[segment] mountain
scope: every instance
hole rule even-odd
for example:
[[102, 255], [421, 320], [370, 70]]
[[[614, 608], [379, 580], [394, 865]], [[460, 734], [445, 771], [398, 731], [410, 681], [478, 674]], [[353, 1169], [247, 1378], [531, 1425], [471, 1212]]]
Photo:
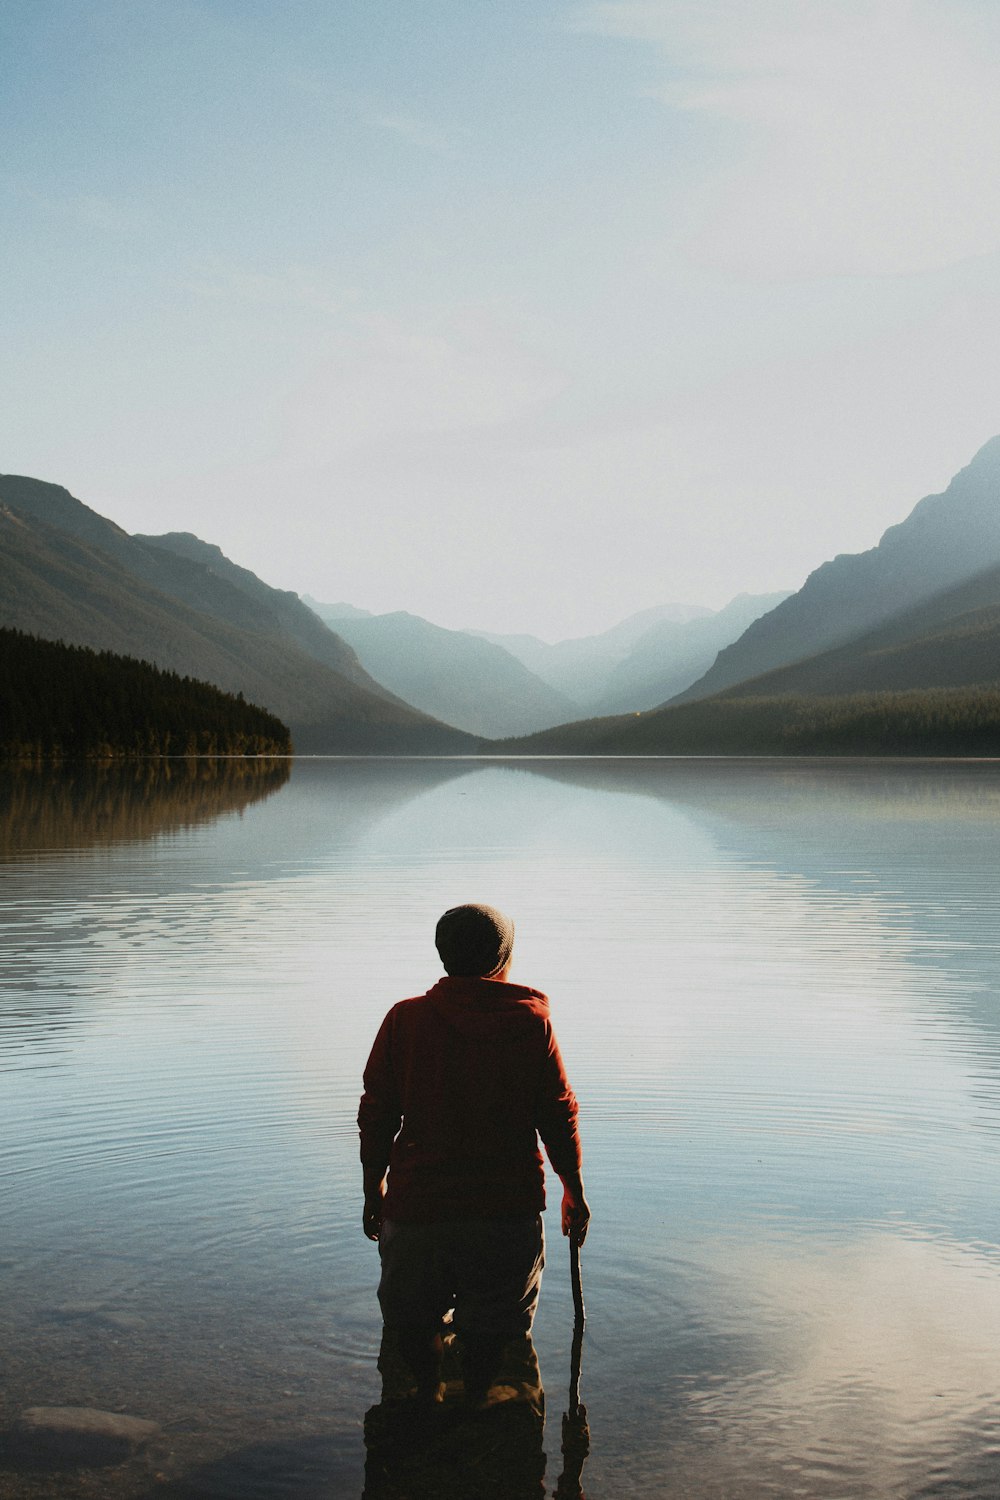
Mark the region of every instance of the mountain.
[[528, 634], [505, 635], [478, 631], [467, 632], [502, 647], [519, 660], [534, 674], [580, 707], [590, 706], [601, 698], [611, 673], [628, 655], [644, 634], [660, 621], [684, 623], [713, 613], [702, 606], [664, 604], [638, 612], [602, 633], [550, 643]]
[[725, 690], [719, 698], [757, 698], [791, 693], [829, 696], [850, 693], [1000, 685], [1000, 564], [939, 593], [842, 646], [764, 674]]
[[894, 617], [851, 643], [761, 675], [706, 698], [668, 703], [653, 711], [583, 721], [504, 745], [505, 753], [591, 755], [632, 754], [785, 754], [804, 753], [988, 755], [1000, 754], [1000, 566], [994, 566]]
[[735, 643], [722, 651], [708, 672], [678, 696], [680, 703], [706, 697], [761, 674], [843, 644], [968, 577], [1000, 561], [1000, 435], [987, 443], [952, 481], [944, 493], [923, 498], [904, 521], [886, 531], [878, 545], [865, 553], [841, 555], [812, 572], [802, 588], [765, 616], [755, 621]]
[[[758, 619], [692, 688], [652, 711], [582, 720], [502, 746], [507, 753], [593, 755], [620, 754], [785, 754], [800, 753], [1000, 755], [1000, 439], [992, 440], [941, 496], [928, 497], [870, 553], [840, 558], [811, 575], [804, 588]], [[844, 600], [854, 601], [849, 638], [807, 655], [800, 648], [793, 659], [707, 694], [707, 684], [733, 674], [741, 654], [745, 668], [756, 636], [775, 651], [781, 642], [773, 623], [781, 617], [804, 620], [798, 643], [830, 631], [835, 613], [830, 600], [839, 600], [841, 630], [847, 632]], [[817, 624], [804, 610], [811, 598], [822, 616]], [[949, 580], [935, 589], [929, 580], [943, 575]], [[903, 598], [906, 603], [891, 610], [887, 601]]]
[[527, 733], [565, 721], [577, 712], [576, 705], [532, 673], [502, 647], [466, 632], [447, 630], [403, 611], [376, 616], [339, 618], [337, 631], [353, 647], [366, 670], [409, 703], [470, 733], [487, 737]]
[[718, 652], [738, 638], [752, 622], [774, 608], [788, 596], [788, 591], [765, 595], [741, 594], [719, 611], [682, 622], [664, 618], [641, 636], [628, 655], [615, 666], [609, 675], [605, 691], [591, 706], [596, 714], [614, 714], [647, 709], [660, 705], [693, 683], [710, 668]]
[[[319, 639], [324, 627], [312, 618], [296, 627], [288, 598], [230, 564], [214, 574], [205, 562], [132, 537], [59, 486], [20, 476], [0, 476], [0, 623], [46, 638], [142, 658], [157, 666], [199, 678], [269, 709], [291, 727], [297, 750], [308, 753], [451, 753], [471, 748], [473, 740], [402, 703], [367, 675], [348, 645], [329, 633], [331, 642]], [[312, 650], [302, 645], [312, 632]]]
[[966, 687], [828, 695], [793, 694], [750, 696], [724, 695], [666, 706], [653, 712], [585, 721], [491, 747], [493, 753], [538, 756], [731, 756], [832, 755], [871, 756], [888, 755], [1000, 757], [1000, 686], [975, 685]]
[[324, 623], [331, 625], [344, 619], [372, 618], [372, 612], [342, 601], [335, 603], [323, 603], [314, 599], [308, 595], [302, 595], [302, 600]]
[[187, 533], [173, 533], [160, 537], [131, 535], [75, 498], [62, 487], [19, 476], [1, 476], [0, 500], [102, 551], [136, 577], [166, 595], [227, 624], [302, 646], [310, 655], [367, 689], [381, 691], [362, 671], [353, 652], [338, 637], [318, 623], [310, 610], [293, 594], [271, 588], [254, 575], [227, 560], [219, 549]]
[[176, 587], [183, 579], [183, 600], [206, 613], [222, 615], [227, 600], [238, 599], [239, 622], [244, 627], [266, 632], [300, 648], [316, 660], [381, 696], [391, 696], [363, 670], [355, 653], [338, 634], [329, 629], [294, 592], [278, 590], [226, 557], [220, 548], [184, 531], [157, 535], [133, 534], [131, 541], [143, 547], [162, 564], [164, 551], [192, 566], [172, 575]]

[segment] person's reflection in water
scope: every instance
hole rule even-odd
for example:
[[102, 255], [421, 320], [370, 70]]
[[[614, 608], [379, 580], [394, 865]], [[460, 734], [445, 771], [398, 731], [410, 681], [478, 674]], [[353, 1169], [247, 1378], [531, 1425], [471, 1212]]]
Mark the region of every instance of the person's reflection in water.
[[[382, 1401], [365, 1416], [366, 1467], [363, 1500], [546, 1500], [544, 1395], [535, 1348], [530, 1335], [508, 1341], [485, 1399], [470, 1404], [465, 1397], [458, 1341], [449, 1326], [443, 1331], [440, 1400], [430, 1405], [418, 1398], [417, 1381], [403, 1355], [398, 1336], [389, 1328], [383, 1334], [379, 1363], [382, 1380]], [[560, 1500], [583, 1500], [582, 1471], [589, 1449], [589, 1430], [584, 1406], [562, 1417], [562, 1471], [552, 1495]]]

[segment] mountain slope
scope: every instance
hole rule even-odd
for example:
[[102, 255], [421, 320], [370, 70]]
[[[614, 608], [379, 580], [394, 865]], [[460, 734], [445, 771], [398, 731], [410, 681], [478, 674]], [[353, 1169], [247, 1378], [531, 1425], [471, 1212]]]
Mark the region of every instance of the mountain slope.
[[531, 635], [505, 635], [476, 631], [467, 632], [503, 647], [538, 677], [579, 706], [589, 707], [600, 699], [607, 687], [609, 675], [627, 656], [644, 634], [659, 622], [684, 623], [713, 613], [701, 606], [667, 604], [640, 611], [601, 633], [550, 643]]
[[[165, 587], [152, 585], [150, 576], [187, 593], [204, 586], [203, 569], [164, 550], [143, 546], [60, 488], [40, 481], [0, 478], [0, 623], [44, 637], [143, 658], [158, 666], [202, 679], [268, 708], [292, 728], [297, 750], [315, 753], [424, 753], [459, 751], [471, 746], [469, 738], [402, 704], [372, 684], [346, 645], [339, 646], [353, 663], [350, 677], [317, 660], [281, 631], [270, 634], [236, 622], [261, 617], [248, 595], [223, 578], [213, 583], [215, 615], [196, 609]], [[49, 513], [68, 525], [52, 525], [39, 517], [51, 500]], [[31, 504], [23, 508], [13, 500], [27, 495]]]
[[316, 600], [307, 594], [301, 596], [304, 603], [328, 626], [334, 627], [336, 623], [343, 619], [372, 618], [372, 611], [360, 608], [343, 601], [332, 603], [325, 603]]
[[364, 670], [356, 655], [340, 634], [333, 631], [293, 592], [275, 589], [250, 571], [232, 562], [218, 546], [206, 542], [191, 533], [171, 532], [159, 536], [135, 534], [131, 540], [157, 553], [167, 552], [193, 566], [184, 575], [186, 583], [185, 601], [208, 613], [216, 613], [218, 599], [228, 597], [233, 589], [252, 606], [246, 628], [267, 628], [268, 632], [300, 647], [315, 659], [380, 695], [392, 696]]
[[502, 752], [509, 755], [584, 756], [714, 756], [835, 755], [1000, 756], [1000, 687], [973, 686], [956, 688], [820, 696], [788, 694], [776, 696], [745, 697], [723, 695], [662, 708], [651, 713], [592, 720], [502, 744]]
[[383, 691], [361, 668], [354, 653], [337, 635], [320, 623], [295, 594], [275, 589], [225, 557], [220, 549], [188, 533], [169, 533], [162, 536], [130, 535], [58, 486], [22, 476], [0, 476], [0, 498], [16, 509], [100, 549], [134, 575], [162, 593], [220, 621], [305, 648], [311, 656], [379, 695]]
[[614, 714], [651, 708], [660, 705], [692, 684], [710, 668], [718, 652], [737, 639], [753, 621], [774, 608], [788, 596], [787, 591], [768, 595], [739, 595], [720, 611], [684, 622], [665, 620], [655, 625], [640, 638], [628, 656], [613, 668], [605, 691], [592, 706], [595, 714]]
[[842, 555], [815, 570], [800, 590], [748, 628], [741, 638], [722, 652], [708, 673], [678, 696], [680, 703], [706, 697], [771, 670], [843, 644], [929, 597], [994, 564], [1000, 564], [1000, 436], [987, 443], [952, 481], [944, 493], [923, 498], [904, 521], [886, 531], [878, 546], [862, 554]]
[[580, 754], [930, 753], [939, 754], [996, 754], [1000, 749], [1000, 564], [933, 596], [848, 644], [764, 674], [707, 698], [669, 703], [649, 712], [579, 721], [504, 747], [505, 753]]
[[364, 618], [339, 618], [337, 629], [356, 651], [363, 666], [378, 680], [413, 705], [468, 732], [488, 737], [527, 733], [562, 722], [577, 712], [575, 705], [537, 677], [500, 646], [462, 631], [450, 631], [403, 611]]
[[1000, 566], [996, 566], [936, 595], [845, 645], [772, 671], [726, 690], [720, 697], [760, 697], [786, 693], [832, 695], [851, 693], [993, 685], [1000, 684]]

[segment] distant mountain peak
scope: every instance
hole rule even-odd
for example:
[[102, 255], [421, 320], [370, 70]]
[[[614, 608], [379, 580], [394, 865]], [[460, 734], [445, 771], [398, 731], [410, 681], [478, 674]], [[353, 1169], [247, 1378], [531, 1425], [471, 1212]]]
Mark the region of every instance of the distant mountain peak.
[[64, 486], [23, 475], [0, 475], [0, 499], [7, 502], [23, 513], [27, 513], [49, 525], [64, 528], [86, 540], [104, 539], [109, 534], [121, 539], [128, 539], [128, 533], [115, 522], [104, 517], [76, 497]]
[[987, 463], [991, 465], [1000, 467], [1000, 433], [985, 442], [966, 467], [972, 469], [981, 463]]
[[228, 561], [220, 546], [205, 541], [189, 531], [171, 531], [155, 536], [145, 536], [145, 540], [155, 543], [171, 544], [176, 547], [188, 547], [201, 554], [213, 555]]
[[302, 594], [302, 601], [321, 619], [328, 623], [341, 619], [356, 619], [372, 617], [372, 612], [355, 606], [344, 601], [326, 603], [319, 601], [307, 594]]

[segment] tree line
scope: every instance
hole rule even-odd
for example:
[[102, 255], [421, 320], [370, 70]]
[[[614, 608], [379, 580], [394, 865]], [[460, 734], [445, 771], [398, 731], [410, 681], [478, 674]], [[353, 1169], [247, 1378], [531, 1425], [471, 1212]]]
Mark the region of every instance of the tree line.
[[0, 760], [34, 762], [174, 756], [272, 756], [292, 753], [290, 730], [268, 711], [206, 683], [116, 653], [44, 640], [14, 629], [0, 628]]
[[785, 694], [759, 697], [739, 696], [737, 689], [707, 699], [655, 709], [648, 712], [577, 723], [483, 747], [487, 751], [507, 753], [677, 755], [802, 755], [1000, 757], [1000, 686], [980, 686], [863, 692], [837, 695]]
[[1000, 754], [1000, 689], [987, 686], [951, 689], [937, 688], [821, 696], [789, 694], [758, 698], [725, 696], [677, 706], [632, 721], [628, 749], [659, 753], [736, 754], [959, 756], [995, 756]]

